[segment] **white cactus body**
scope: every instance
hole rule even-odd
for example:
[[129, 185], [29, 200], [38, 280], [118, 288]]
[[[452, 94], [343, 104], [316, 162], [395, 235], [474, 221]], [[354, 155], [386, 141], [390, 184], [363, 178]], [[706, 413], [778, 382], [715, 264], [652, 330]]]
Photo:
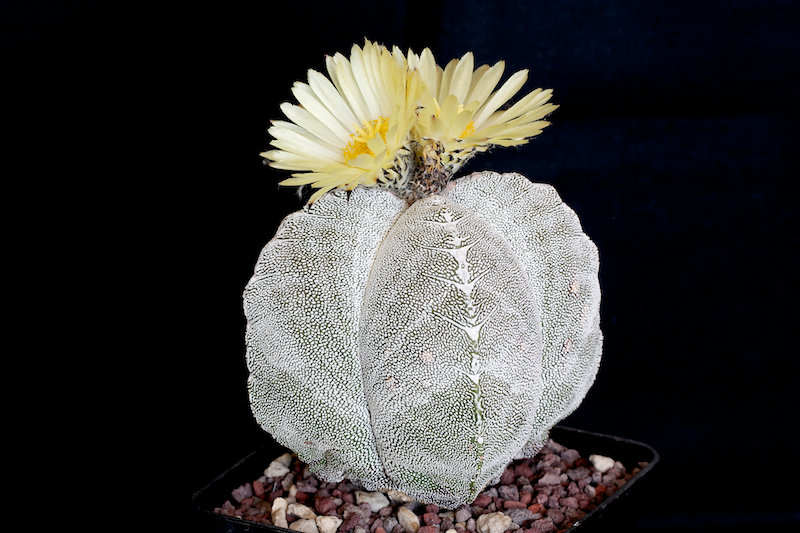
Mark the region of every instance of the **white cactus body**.
[[597, 249], [583, 233], [577, 218], [548, 185], [533, 184], [520, 175], [486, 172], [453, 181], [441, 194], [422, 199], [410, 206], [384, 189], [356, 189], [349, 197], [342, 192], [328, 194], [304, 210], [287, 217], [261, 255], [245, 294], [249, 380], [252, 409], [258, 422], [280, 442], [294, 450], [320, 477], [333, 481], [345, 477], [362, 482], [367, 490], [398, 490], [420, 500], [451, 508], [473, 500], [489, 480], [500, 474], [512, 458], [534, 454], [546, 438], [549, 428], [576, 408], [594, 379], [601, 355]]

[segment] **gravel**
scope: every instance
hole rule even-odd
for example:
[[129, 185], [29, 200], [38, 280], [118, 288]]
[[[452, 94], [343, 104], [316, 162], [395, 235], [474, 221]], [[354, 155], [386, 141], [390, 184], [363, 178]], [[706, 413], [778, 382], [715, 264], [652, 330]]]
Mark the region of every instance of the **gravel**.
[[264, 476], [232, 490], [230, 499], [222, 503], [214, 512], [248, 521], [280, 526], [306, 533], [418, 533], [558, 533], [567, 529], [619, 489], [646, 465], [642, 463], [630, 472], [619, 462], [607, 457], [590, 456], [591, 461], [581, 457], [579, 453], [550, 440], [536, 457], [512, 462], [501, 476], [498, 484], [485, 489], [472, 504], [450, 510], [411, 501], [401, 493], [391, 491], [387, 494], [366, 492], [357, 484], [344, 480], [338, 483], [325, 483], [310, 473], [306, 465], [293, 456], [285, 454], [266, 467], [265, 474], [279, 474], [271, 477]]

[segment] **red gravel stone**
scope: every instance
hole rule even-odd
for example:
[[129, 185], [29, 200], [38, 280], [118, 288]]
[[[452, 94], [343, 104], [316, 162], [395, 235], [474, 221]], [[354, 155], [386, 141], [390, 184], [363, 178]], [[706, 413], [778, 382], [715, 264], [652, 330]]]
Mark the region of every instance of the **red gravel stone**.
[[560, 454], [561, 459], [566, 463], [567, 467], [572, 467], [576, 461], [581, 457], [578, 451], [573, 449], [568, 449]]
[[349, 531], [356, 527], [359, 523], [361, 518], [357, 513], [353, 513], [347, 518], [343, 522], [340, 526], [338, 530], [341, 531]]
[[507, 500], [519, 501], [519, 491], [516, 485], [511, 485], [501, 485], [497, 488], [500, 498]]
[[579, 508], [583, 508], [588, 504], [589, 500], [589, 498], [587, 494], [583, 492], [580, 493], [576, 495], [575, 496], [575, 497], [578, 503]]
[[543, 505], [536, 503], [529, 505], [527, 508], [531, 511], [535, 513], [541, 513], [543, 509]]
[[533, 477], [534, 473], [527, 461], [520, 464], [515, 467], [515, 475], [518, 477], [525, 477], [529, 479]]
[[438, 515], [431, 512], [426, 512], [428, 513], [423, 514], [423, 520], [425, 524], [429, 526], [432, 525], [436, 525], [441, 523], [441, 519]]
[[539, 481], [539, 485], [555, 485], [560, 484], [560, 480], [558, 475], [554, 473], [545, 473]]
[[474, 500], [473, 505], [484, 508], [488, 506], [492, 501], [492, 497], [488, 494], [482, 493]]
[[553, 509], [548, 509], [547, 516], [552, 519], [554, 524], [559, 524], [564, 521], [565, 517], [563, 510], [560, 508], [551, 508]]
[[424, 526], [421, 526], [418, 531], [417, 533], [440, 533], [440, 530], [438, 526], [432, 525], [428, 525]]
[[576, 498], [571, 496], [570, 497], [562, 498], [560, 502], [561, 507], [567, 507], [575, 509], [579, 508], [578, 507], [578, 503]]
[[318, 513], [323, 515], [332, 510], [336, 510], [337, 506], [332, 496], [321, 499], [317, 499], [315, 503], [315, 507]]
[[504, 485], [509, 485], [514, 483], [516, 478], [515, 473], [515, 468], [507, 468], [503, 473], [500, 479], [499, 484]]
[[557, 528], [550, 518], [546, 518], [534, 521], [532, 525], [531, 532], [535, 531], [541, 533], [552, 533], [558, 530]]
[[527, 505], [521, 501], [506, 500], [503, 504], [503, 508], [506, 509], [523, 509], [527, 508]]

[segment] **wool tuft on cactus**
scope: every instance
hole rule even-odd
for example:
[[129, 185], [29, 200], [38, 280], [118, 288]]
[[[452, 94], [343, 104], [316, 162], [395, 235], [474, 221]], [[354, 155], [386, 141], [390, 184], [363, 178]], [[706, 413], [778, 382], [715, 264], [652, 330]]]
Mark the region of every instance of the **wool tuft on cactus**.
[[578, 218], [550, 185], [533, 183], [518, 173], [479, 172], [453, 180], [454, 173], [473, 155], [493, 147], [524, 144], [549, 124], [541, 119], [554, 110], [549, 91], [535, 90], [506, 109], [501, 109], [523, 86], [527, 73], [517, 72], [497, 90], [504, 63], [474, 68], [472, 53], [439, 68], [428, 48], [418, 55], [365, 42], [364, 48], [354, 45], [349, 60], [340, 54], [327, 59], [329, 78], [309, 70], [308, 84], [296, 83], [293, 91], [301, 105], [284, 104], [282, 108], [291, 122], [273, 122], [274, 150], [262, 154], [273, 167], [298, 171], [283, 184], [318, 188], [304, 209], [287, 217], [261, 253], [244, 295], [249, 394], [254, 417], [277, 441], [295, 451], [317, 476], [329, 482], [347, 478], [372, 491], [398, 490], [417, 500], [451, 508], [470, 502], [515, 459], [533, 456], [546, 441], [549, 429], [576, 408], [595, 379], [601, 356], [599, 265], [597, 248], [583, 232]]

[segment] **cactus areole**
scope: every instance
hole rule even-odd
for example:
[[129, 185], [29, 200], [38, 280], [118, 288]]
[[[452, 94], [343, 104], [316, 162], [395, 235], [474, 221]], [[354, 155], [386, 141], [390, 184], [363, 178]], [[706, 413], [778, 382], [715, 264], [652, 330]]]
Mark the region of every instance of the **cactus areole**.
[[[354, 480], [373, 491], [398, 490], [417, 500], [449, 508], [470, 502], [515, 459], [533, 456], [547, 439], [549, 429], [577, 408], [594, 380], [601, 358], [602, 336], [599, 325], [598, 253], [574, 214], [550, 185], [532, 183], [522, 175], [481, 172], [453, 180], [452, 174], [466, 159], [492, 145], [520, 144], [536, 133], [524, 128], [527, 119], [541, 119], [541, 103], [498, 111], [507, 83], [497, 91], [480, 85], [491, 68], [472, 69], [471, 53], [448, 65], [450, 86], [425, 69], [437, 68], [428, 49], [420, 56], [391, 51], [368, 42], [363, 49], [354, 46], [350, 61], [329, 62], [332, 84], [326, 89], [314, 74], [317, 107], [307, 98], [308, 114], [296, 113], [297, 124], [283, 126], [306, 140], [274, 144], [282, 150], [263, 155], [273, 161], [293, 161], [294, 169], [338, 176], [334, 160], [323, 167], [314, 163], [310, 143], [331, 146], [343, 121], [325, 125], [345, 108], [369, 125], [369, 100], [382, 101], [374, 78], [381, 69], [368, 72], [356, 65], [388, 63], [383, 75], [385, 113], [388, 126], [380, 143], [378, 122], [355, 133], [367, 139], [377, 179], [340, 182], [328, 176], [324, 184], [305, 182], [321, 189], [335, 183], [298, 212], [289, 215], [261, 253], [244, 295], [249, 394], [254, 417], [277, 441], [295, 451], [317, 476], [327, 481]], [[359, 147], [341, 138], [343, 166]], [[407, 101], [404, 91], [415, 91], [413, 112], [391, 102]], [[438, 100], [455, 102], [448, 111]], [[467, 129], [468, 137], [447, 135]], [[390, 131], [402, 123], [407, 132]]]

